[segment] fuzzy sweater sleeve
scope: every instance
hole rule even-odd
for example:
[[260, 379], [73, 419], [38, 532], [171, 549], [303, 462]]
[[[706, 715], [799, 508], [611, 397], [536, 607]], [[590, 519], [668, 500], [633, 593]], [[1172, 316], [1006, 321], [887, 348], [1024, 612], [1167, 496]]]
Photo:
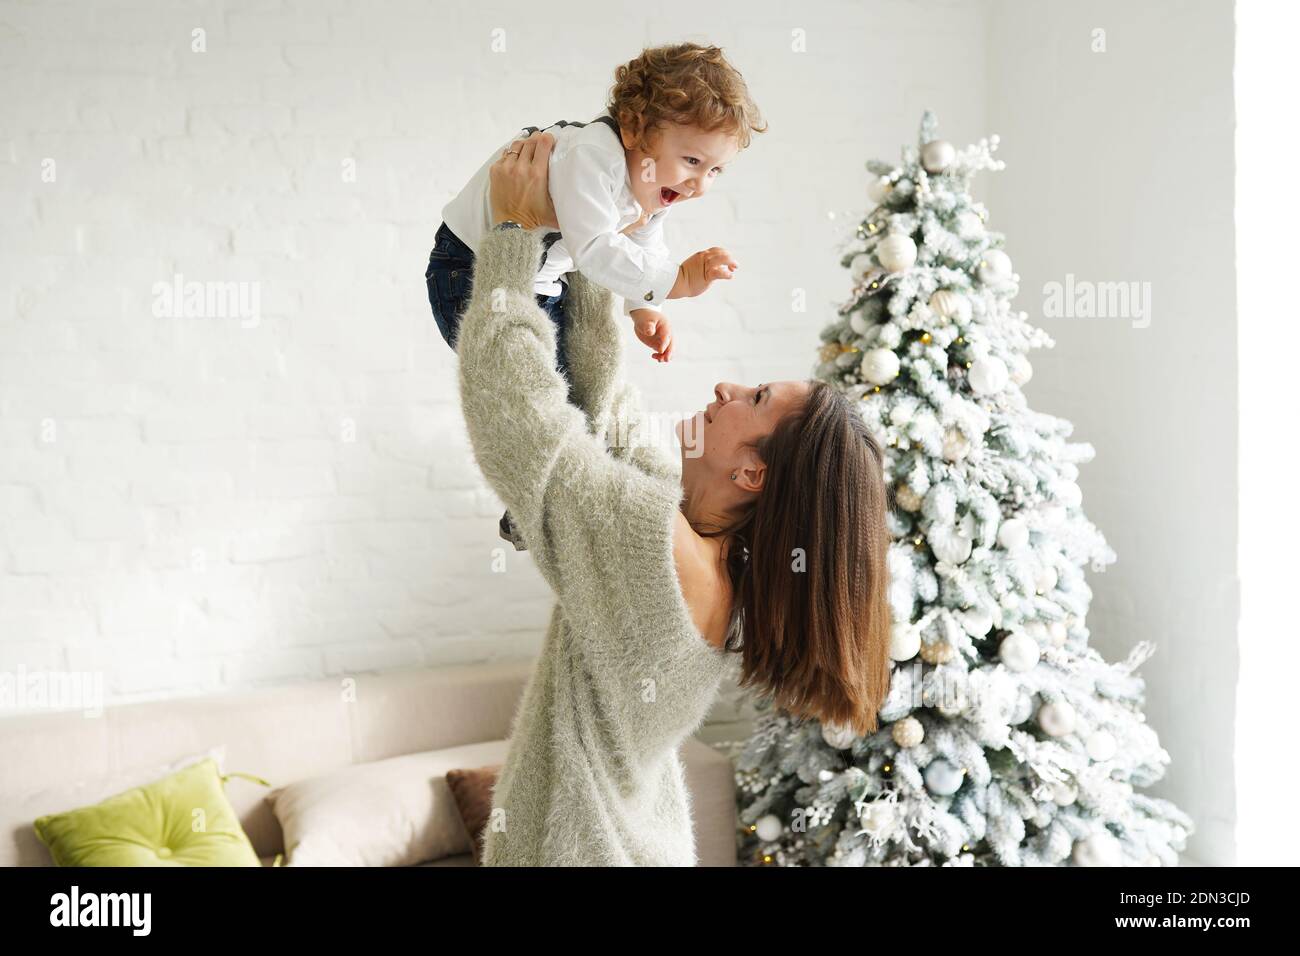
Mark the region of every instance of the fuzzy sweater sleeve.
[[[608, 447], [605, 437], [620, 412], [636, 425], [642, 420], [635, 393], [619, 380], [618, 339], [608, 294], [575, 276], [571, 286], [569, 357], [579, 407], [568, 402], [568, 386], [555, 367], [555, 327], [533, 298], [532, 283], [542, 252], [538, 234], [512, 229], [486, 235], [477, 254], [471, 299], [461, 322], [457, 344], [462, 405], [475, 458], [489, 484], [508, 507], [536, 565], [552, 587], [586, 655], [606, 687], [611, 708], [652, 733], [656, 723], [705, 694], [722, 655], [695, 630], [677, 580], [672, 550], [673, 525], [682, 494], [679, 480], [664, 454], [649, 445]], [[661, 706], [646, 710], [646, 685]]]
[[[589, 429], [604, 442], [610, 455], [656, 477], [680, 482], [680, 459], [663, 447], [672, 444], [670, 421], [663, 420], [657, 430], [650, 427], [639, 390], [623, 377], [622, 345], [613, 311], [613, 295], [578, 272], [570, 276], [566, 313], [569, 324], [569, 365], [574, 384], [574, 399], [587, 414]], [[687, 438], [695, 433], [687, 422]]]
[[579, 461], [605, 473], [601, 479], [624, 486], [634, 477], [627, 465], [653, 478], [678, 480], [679, 468], [651, 439], [638, 390], [622, 378], [621, 343], [612, 317], [610, 293], [576, 273], [571, 274], [565, 317], [569, 323], [569, 361], [576, 406], [568, 401], [568, 386], [555, 366], [555, 326], [534, 301], [530, 281], [540, 259], [540, 236], [523, 230], [490, 231], [476, 259], [471, 298], [461, 322], [457, 345], [461, 397], [474, 454], [486, 478], [522, 527], [529, 517], [541, 517], [540, 506], [559, 454], [567, 449], [570, 465]]

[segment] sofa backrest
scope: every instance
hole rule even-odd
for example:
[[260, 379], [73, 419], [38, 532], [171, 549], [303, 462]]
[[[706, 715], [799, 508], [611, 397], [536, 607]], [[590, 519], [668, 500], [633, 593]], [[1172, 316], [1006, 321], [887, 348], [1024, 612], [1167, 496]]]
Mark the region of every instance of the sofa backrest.
[[[146, 702], [104, 708], [97, 717], [69, 711], [0, 716], [0, 866], [51, 865], [51, 858], [31, 828], [35, 817], [74, 808], [118, 792], [112, 785], [142, 771], [223, 745], [226, 771], [253, 774], [277, 786], [351, 765], [404, 754], [508, 738], [515, 709], [533, 665], [532, 659], [353, 675], [219, 695]], [[226, 793], [260, 857], [284, 851], [281, 829], [264, 798], [268, 789], [236, 776], [226, 784]]]

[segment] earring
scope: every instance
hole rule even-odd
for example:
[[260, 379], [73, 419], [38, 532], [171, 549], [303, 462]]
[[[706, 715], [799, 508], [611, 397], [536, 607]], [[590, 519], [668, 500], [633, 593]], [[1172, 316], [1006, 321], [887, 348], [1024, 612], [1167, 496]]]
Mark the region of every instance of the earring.
[[731, 476], [732, 481], [733, 480], [736, 480], [737, 476], [734, 472]]

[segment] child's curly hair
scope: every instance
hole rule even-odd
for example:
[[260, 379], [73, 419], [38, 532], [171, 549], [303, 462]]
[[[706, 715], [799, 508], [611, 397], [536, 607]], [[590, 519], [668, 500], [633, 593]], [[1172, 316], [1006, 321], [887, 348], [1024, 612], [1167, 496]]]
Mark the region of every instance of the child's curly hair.
[[727, 61], [720, 47], [684, 42], [645, 49], [636, 58], [617, 68], [607, 107], [622, 129], [633, 131], [642, 142], [665, 122], [694, 126], [707, 132], [721, 129], [735, 136], [740, 149], [748, 148], [752, 133], [768, 130], [741, 74]]

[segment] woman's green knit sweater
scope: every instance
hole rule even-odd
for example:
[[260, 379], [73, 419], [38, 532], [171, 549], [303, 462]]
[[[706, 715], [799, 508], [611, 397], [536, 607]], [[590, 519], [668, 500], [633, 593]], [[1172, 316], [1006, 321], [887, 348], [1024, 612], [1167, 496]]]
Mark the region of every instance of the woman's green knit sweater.
[[679, 460], [652, 446], [644, 431], [638, 392], [621, 376], [621, 345], [610, 293], [575, 273], [569, 277], [566, 341], [576, 407], [556, 366], [556, 331], [531, 291], [543, 247], [537, 231], [491, 231], [477, 252], [472, 295], [457, 338], [461, 400], [475, 458], [486, 479], [508, 508], [536, 565], [557, 595], [545, 642], [513, 719], [509, 751], [494, 791], [493, 811], [484, 836], [484, 865], [530, 866], [695, 865], [689, 798], [677, 747], [702, 723], [729, 663], [726, 653], [710, 645], [696, 628], [677, 579], [672, 546], [674, 515], [682, 500]]

